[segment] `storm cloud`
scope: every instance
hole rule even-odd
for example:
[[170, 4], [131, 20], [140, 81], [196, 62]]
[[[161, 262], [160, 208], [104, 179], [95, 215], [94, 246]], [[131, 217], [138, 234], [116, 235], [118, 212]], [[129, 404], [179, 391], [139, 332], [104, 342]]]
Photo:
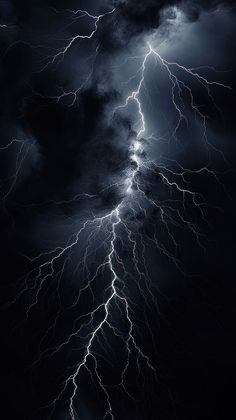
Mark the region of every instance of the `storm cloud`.
[[[135, 339], [156, 367], [157, 381], [150, 372], [146, 376], [147, 359], [142, 358], [133, 343], [131, 361], [124, 388], [119, 391], [127, 348], [123, 347], [130, 328], [125, 308], [117, 301], [108, 316], [114, 321], [113, 329], [106, 326], [94, 347], [99, 363], [97, 368], [92, 356], [79, 384], [78, 412], [83, 420], [92, 420], [104, 415], [107, 406], [106, 393], [100, 391], [97, 376], [92, 387], [88, 372], [100, 371], [111, 395], [116, 420], [224, 419], [229, 417], [228, 409], [235, 409], [232, 394], [236, 369], [234, 353], [234, 273], [233, 241], [235, 229], [234, 192], [235, 181], [232, 169], [236, 161], [235, 134], [235, 70], [236, 10], [235, 1], [155, 0], [74, 1], [57, 0], [3, 0], [0, 5], [0, 147], [1, 201], [3, 306], [6, 322], [3, 327], [2, 383], [8, 419], [70, 419], [68, 404], [72, 387], [58, 399], [67, 375], [82, 358], [85, 339], [90, 336], [92, 322], [99, 323], [104, 315], [98, 311], [89, 323], [86, 313], [108, 295], [110, 274], [107, 270], [112, 234], [117, 225], [117, 250], [114, 265], [120, 274], [117, 289], [131, 304]], [[91, 221], [78, 247], [63, 260], [56, 258], [54, 278], [49, 272], [49, 281], [37, 282], [51, 265], [45, 263], [37, 278], [37, 262], [72, 244], [85, 221], [97, 219], [96, 230]], [[95, 280], [82, 299], [78, 298], [90, 275]], [[68, 339], [54, 357], [48, 357], [48, 348], [53, 350]], [[126, 198], [128, 190], [141, 195], [141, 199]], [[27, 319], [25, 310], [33, 301], [32, 312]], [[140, 362], [140, 373], [135, 368], [135, 356]], [[120, 204], [123, 212], [122, 219], [116, 215]], [[133, 237], [137, 238], [137, 247], [132, 249]], [[36, 306], [34, 293], [39, 284]], [[85, 254], [89, 262], [82, 266]]]

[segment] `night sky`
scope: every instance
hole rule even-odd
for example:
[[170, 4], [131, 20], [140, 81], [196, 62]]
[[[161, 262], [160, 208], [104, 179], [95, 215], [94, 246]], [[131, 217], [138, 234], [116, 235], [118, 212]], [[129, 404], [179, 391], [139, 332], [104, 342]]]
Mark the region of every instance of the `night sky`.
[[234, 1], [83, 0], [1, 0], [0, 5], [0, 117], [1, 331], [0, 361], [1, 401], [0, 418], [10, 420], [218, 420], [234, 419], [236, 415], [236, 362], [235, 211], [236, 120], [235, 115], [236, 69], [236, 5]]

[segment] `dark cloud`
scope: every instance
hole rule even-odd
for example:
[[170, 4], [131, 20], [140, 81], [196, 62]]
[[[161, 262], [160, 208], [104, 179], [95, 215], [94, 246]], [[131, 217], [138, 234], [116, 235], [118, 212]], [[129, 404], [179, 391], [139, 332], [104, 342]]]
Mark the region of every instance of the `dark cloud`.
[[[235, 89], [234, 71], [236, 67], [235, 56], [235, 1], [153, 0], [102, 1], [48, 0], [0, 1], [0, 22], [9, 26], [0, 30], [1, 61], [0, 66], [0, 142], [3, 147], [12, 139], [19, 139], [31, 147], [25, 158], [16, 183], [1, 208], [3, 259], [2, 275], [7, 299], [17, 290], [17, 281], [26, 270], [22, 254], [34, 255], [69, 240], [80, 218], [102, 214], [116, 206], [124, 196], [124, 173], [138, 166], [130, 157], [129, 147], [137, 131], [136, 104], [114, 113], [114, 107], [121, 104], [138, 80], [134, 76], [141, 61], [129, 57], [144, 55], [146, 39], [155, 33], [166, 58], [193, 67], [204, 65], [215, 66], [217, 71], [204, 70], [211, 80], [221, 81]], [[233, 200], [225, 202], [228, 191], [233, 197], [235, 183], [228, 167], [217, 148], [225, 153], [227, 159], [234, 164], [236, 157], [234, 141], [236, 127], [232, 91], [213, 87], [216, 108], [201, 86], [193, 82], [193, 90], [201, 110], [208, 115], [208, 135], [213, 146], [208, 154], [199, 120], [193, 116], [188, 94], [184, 110], [190, 121], [180, 127], [178, 140], [172, 142], [170, 133], [176, 121], [176, 115], [170, 95], [171, 85], [159, 64], [151, 58], [146, 70], [145, 91], [142, 96], [150, 137], [153, 132], [158, 140], [143, 138], [143, 145], [148, 148], [150, 157], [158, 162], [162, 158], [179, 159], [183, 166], [196, 168], [198, 164], [219, 168], [220, 185], [207, 178], [186, 178], [198, 191], [206, 193], [214, 205], [206, 210], [212, 237], [205, 254], [193, 245], [187, 230], [180, 231], [176, 224], [173, 228], [181, 244], [176, 251], [178, 258], [184, 258], [188, 272], [197, 272], [202, 278], [183, 278], [166, 257], [156, 256], [150, 245], [146, 257], [158, 294], [161, 314], [151, 313], [142, 299], [137, 304], [138, 317], [143, 320], [139, 334], [146, 337], [144, 345], [160, 367], [160, 384], [154, 385], [153, 396], [148, 384], [141, 384], [148, 396], [145, 406], [130, 400], [120, 400], [114, 395], [118, 420], [192, 419], [223, 420], [229, 417], [226, 411], [231, 402], [232, 380], [231, 370], [235, 372], [234, 354], [224, 350], [224, 342], [232, 349], [236, 345], [229, 331], [231, 324], [230, 312], [236, 300], [226, 289], [232, 288], [234, 268], [232, 234], [235, 216]], [[47, 405], [58, 390], [58, 378], [62, 377], [68, 361], [73, 365], [76, 352], [64, 353], [55, 360], [47, 360], [34, 375], [29, 367], [38, 351], [38, 343], [55, 318], [60, 304], [63, 309], [54, 338], [47, 336], [44, 344], [50, 346], [70, 331], [87, 302], [68, 310], [68, 303], [75, 297], [70, 286], [77, 287], [83, 279], [76, 277], [72, 262], [68, 260], [69, 272], [61, 286], [62, 303], [55, 303], [56, 285], [51, 281], [31, 322], [11, 336], [3, 358], [3, 386], [9, 400], [16, 399], [11, 418], [45, 420], [44, 413], [35, 413], [38, 407]], [[126, 215], [133, 229], [146, 236], [151, 243], [156, 240], [154, 228], [163, 244], [167, 240], [160, 210], [155, 208]], [[1, 192], [7, 192], [12, 181], [16, 163], [21, 160], [25, 149], [17, 143], [7, 151], [0, 151]], [[68, 51], [53, 59], [65, 46], [69, 39], [79, 33], [89, 34], [94, 25], [90, 18], [73, 20], [72, 10], [88, 8], [91, 13], [104, 13], [114, 7], [115, 13], [104, 17], [94, 38], [90, 40], [76, 40]], [[138, 173], [140, 182], [150, 184], [144, 187], [145, 194], [158, 200], [166, 198], [166, 191], [161, 182], [160, 171], [154, 166], [148, 178]], [[93, 398], [84, 380], [82, 409], [89, 420], [97, 415]], [[24, 300], [9, 311], [9, 322], [3, 337], [15, 330], [15, 321], [24, 317]], [[185, 16], [183, 22], [185, 33], [173, 30], [176, 13], [166, 14], [166, 9], [177, 5]], [[152, 347], [146, 320], [141, 310], [146, 309], [157, 345], [158, 358]], [[67, 418], [63, 401], [52, 419]], [[94, 195], [92, 199], [81, 201], [73, 198], [84, 192]], [[103, 368], [109, 384], [114, 380], [110, 366]], [[202, 223], [201, 215], [188, 208], [193, 220]], [[134, 374], [129, 392], [136, 392], [136, 378]], [[129, 262], [129, 252], [122, 242], [120, 248]], [[133, 285], [133, 276], [126, 275], [127, 288]], [[134, 287], [129, 300], [134, 301], [138, 292]], [[170, 194], [165, 206], [178, 199]], [[81, 252], [79, 248], [74, 260], [76, 267]], [[224, 298], [229, 307], [220, 310]], [[216, 213], [219, 206], [225, 208], [225, 213]], [[117, 345], [116, 358], [123, 357]], [[78, 86], [82, 87], [76, 96], [72, 93]], [[140, 220], [140, 228], [136, 228], [134, 220]], [[137, 401], [142, 401], [143, 395], [137, 393]], [[104, 279], [99, 277], [96, 290]], [[222, 321], [222, 332], [217, 328]]]
[[219, 0], [204, 1], [192, 0], [149, 0], [144, 2], [139, 0], [137, 1], [129, 0], [127, 1], [118, 1], [116, 3], [119, 16], [124, 26], [125, 36], [129, 37], [140, 33], [141, 32], [150, 31], [157, 28], [160, 24], [162, 11], [170, 7], [178, 6], [185, 14], [187, 18], [193, 21], [197, 20], [202, 12], [207, 11], [213, 11], [220, 6], [235, 6], [235, 2], [232, 0], [227, 0], [223, 2]]

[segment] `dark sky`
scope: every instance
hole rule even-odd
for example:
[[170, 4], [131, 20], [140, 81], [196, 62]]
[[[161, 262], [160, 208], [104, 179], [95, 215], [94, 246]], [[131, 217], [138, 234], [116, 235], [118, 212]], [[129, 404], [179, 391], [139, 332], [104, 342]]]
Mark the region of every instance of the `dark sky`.
[[[235, 310], [235, 165], [236, 161], [235, 80], [236, 5], [234, 1], [128, 1], [17, 0], [0, 2], [0, 138], [1, 310], [1, 418], [25, 420], [94, 420], [100, 418], [107, 420], [222, 420], [235, 418], [236, 361]], [[95, 334], [86, 363], [73, 382], [72, 378], [85, 356], [91, 337], [107, 314], [107, 321]], [[108, 306], [104, 306], [112, 294], [111, 280], [116, 272], [115, 294]], [[76, 383], [78, 388], [73, 399], [73, 413], [69, 409]]]

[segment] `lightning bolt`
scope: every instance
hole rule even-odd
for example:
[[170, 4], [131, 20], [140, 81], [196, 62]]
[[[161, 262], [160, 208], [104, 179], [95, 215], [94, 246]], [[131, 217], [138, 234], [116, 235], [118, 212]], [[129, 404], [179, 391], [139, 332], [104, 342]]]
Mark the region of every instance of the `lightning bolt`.
[[[210, 81], [199, 73], [199, 68], [189, 68], [175, 62], [170, 62], [164, 59], [149, 42], [146, 52], [139, 67], [131, 79], [139, 78], [137, 87], [127, 95], [123, 102], [113, 110], [113, 116], [126, 111], [132, 101], [136, 105], [135, 126], [134, 134], [129, 145], [130, 164], [122, 176], [122, 180], [114, 184], [122, 190], [122, 197], [118, 205], [104, 215], [85, 217], [79, 221], [80, 226], [69, 238], [65, 246], [59, 246], [50, 251], [28, 259], [34, 266], [24, 279], [24, 286], [12, 303], [19, 299], [25, 292], [29, 293], [29, 302], [26, 312], [27, 320], [38, 303], [47, 283], [56, 279], [58, 291], [61, 279], [68, 263], [78, 252], [80, 256], [73, 276], [80, 274], [83, 279], [79, 287], [79, 291], [71, 307], [76, 308], [87, 292], [92, 296], [94, 308], [75, 320], [71, 333], [61, 343], [47, 348], [43, 348], [47, 337], [56, 326], [59, 314], [40, 341], [38, 356], [33, 365], [39, 364], [42, 360], [53, 356], [67, 346], [75, 339], [79, 339], [82, 344], [83, 354], [80, 360], [70, 368], [70, 372], [63, 382], [60, 391], [53, 401], [43, 409], [50, 408], [50, 416], [54, 412], [57, 403], [65, 394], [70, 393], [68, 404], [69, 415], [72, 420], [78, 419], [79, 415], [76, 405], [80, 389], [80, 379], [82, 372], [88, 374], [97, 384], [106, 401], [106, 409], [102, 419], [115, 419], [109, 387], [104, 381], [99, 366], [99, 348], [103, 350], [102, 339], [108, 347], [110, 333], [124, 344], [126, 358], [117, 386], [122, 388], [130, 398], [134, 398], [127, 388], [126, 377], [130, 364], [131, 356], [135, 359], [138, 371], [143, 363], [156, 379], [156, 369], [139, 344], [133, 306], [136, 304], [129, 298], [128, 278], [135, 284], [146, 304], [149, 305], [148, 298], [157, 306], [155, 294], [145, 258], [147, 246], [155, 246], [159, 252], [172, 261], [182, 273], [183, 269], [177, 255], [178, 245], [173, 231], [177, 227], [186, 228], [194, 235], [199, 245], [203, 248], [201, 231], [188, 215], [188, 206], [194, 207], [205, 223], [206, 221], [204, 209], [208, 204], [201, 194], [189, 188], [188, 176], [205, 174], [213, 177], [218, 181], [217, 173], [207, 166], [194, 170], [186, 168], [176, 161], [162, 157], [159, 162], [148, 158], [148, 144], [155, 139], [155, 134], [147, 135], [148, 129], [142, 99], [142, 94], [145, 82], [145, 72], [152, 56], [167, 74], [171, 87], [170, 92], [172, 104], [176, 114], [177, 122], [172, 132], [173, 139], [177, 137], [181, 124], [187, 122], [187, 117], [182, 109], [183, 91], [187, 93], [192, 111], [201, 119], [203, 128], [203, 137], [208, 146], [212, 147], [207, 138], [206, 116], [197, 105], [189, 82], [184, 79], [186, 75], [204, 88], [209, 99], [216, 106], [211, 90], [213, 86], [230, 89], [230, 87], [215, 81]], [[85, 17], [90, 18], [94, 23], [94, 29], [87, 35], [77, 35], [68, 39], [65, 46], [49, 59], [43, 70], [49, 65], [64, 59], [67, 52], [77, 40], [93, 38], [102, 19], [106, 16], [114, 13], [116, 9], [97, 16], [84, 10], [68, 11], [73, 14], [75, 20]], [[150, 236], [140, 228], [139, 217], [150, 218], [150, 208], [157, 211], [159, 223], [166, 230], [167, 246], [159, 235], [154, 222], [150, 224], [154, 233]], [[164, 199], [159, 198], [153, 190], [152, 176], [158, 180], [167, 193]], [[100, 277], [110, 280], [104, 287], [100, 298], [94, 295], [94, 285]], [[57, 102], [65, 95], [73, 95], [72, 106], [79, 92], [84, 88], [86, 82], [74, 92], [63, 92], [61, 96], [53, 97]], [[101, 192], [96, 196], [86, 193], [77, 195], [67, 202], [81, 200], [94, 200]], [[127, 248], [133, 265], [131, 269], [122, 254]], [[6, 150], [16, 143], [23, 144], [18, 140], [13, 140], [1, 150]], [[119, 316], [123, 329], [117, 325], [116, 316]], [[22, 157], [17, 164], [17, 174], [23, 161]], [[97, 264], [96, 255], [102, 256], [101, 261]], [[134, 56], [129, 59], [139, 58]], [[104, 188], [113, 187], [109, 185]]]
[[98, 30], [100, 21], [105, 17], [114, 13], [116, 9], [117, 8], [113, 8], [112, 10], [97, 16], [91, 14], [85, 10], [83, 10], [79, 9], [75, 11], [67, 9], [73, 16], [73, 20], [75, 21], [84, 17], [87, 17], [91, 19], [94, 23], [94, 28], [89, 34], [83, 35], [79, 34], [73, 37], [71, 37], [67, 40], [66, 45], [62, 48], [55, 54], [50, 57], [48, 57], [48, 61], [47, 62], [43, 68], [42, 71], [47, 67], [52, 64], [61, 60], [63, 60], [66, 54], [76, 41], [80, 40], [91, 39], [92, 39]]
[[33, 147], [33, 143], [32, 143], [18, 139], [12, 139], [9, 143], [4, 146], [0, 147], [0, 152], [6, 152], [11, 149], [15, 145], [19, 146], [16, 155], [15, 167], [13, 173], [8, 178], [3, 180], [3, 186], [6, 182], [9, 186], [5, 192], [3, 194], [1, 198], [4, 203], [6, 200], [10, 195], [17, 183], [19, 176], [20, 173], [24, 163], [30, 151]]

